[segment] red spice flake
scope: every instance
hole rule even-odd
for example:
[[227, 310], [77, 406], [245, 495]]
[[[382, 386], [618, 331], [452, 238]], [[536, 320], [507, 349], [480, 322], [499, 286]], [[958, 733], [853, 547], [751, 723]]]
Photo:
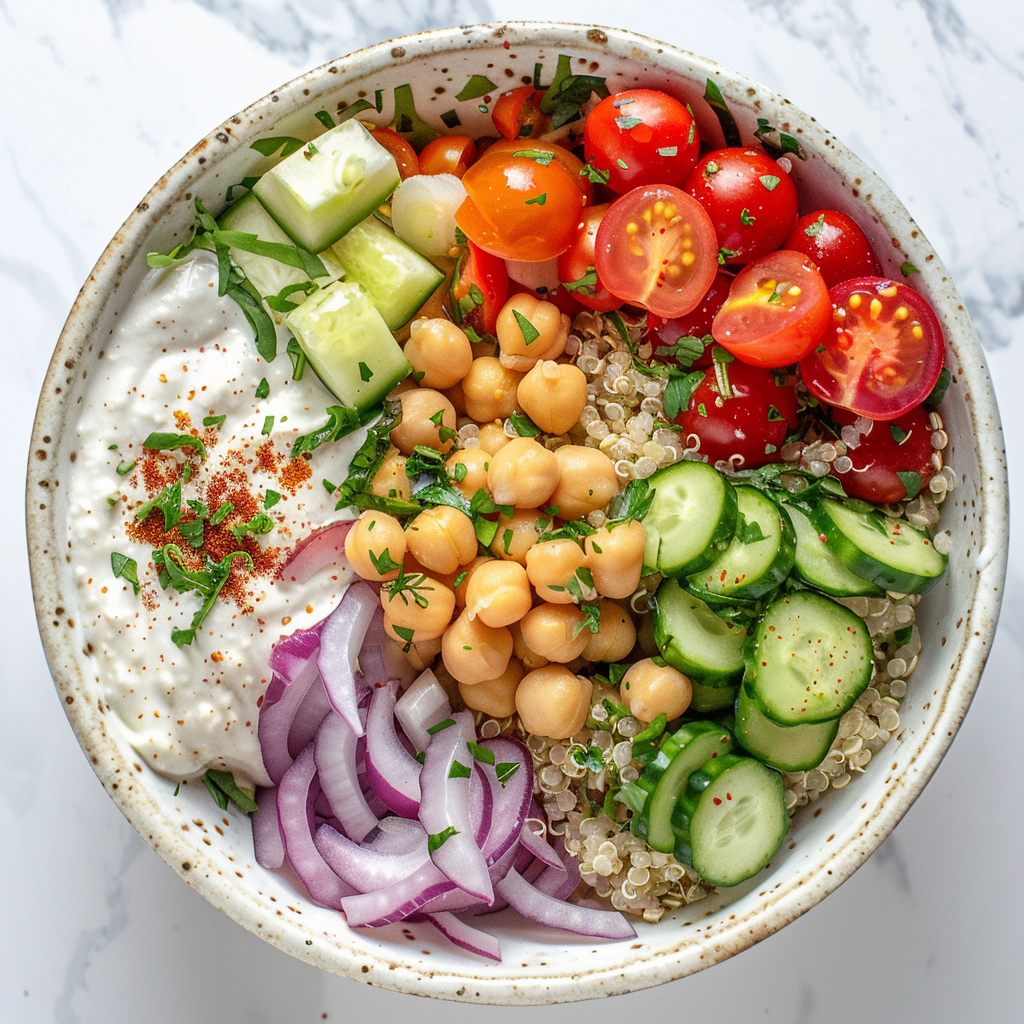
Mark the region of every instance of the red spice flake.
[[151, 449], [144, 449], [142, 454], [138, 457], [138, 465], [142, 472], [143, 483], [147, 492], [152, 496], [156, 495], [166, 486], [174, 483], [181, 478], [183, 470], [182, 465], [170, 454]]
[[277, 452], [273, 441], [269, 439], [259, 447], [257, 454], [257, 469], [272, 475], [276, 475], [279, 469], [282, 459]]
[[721, 798], [715, 797], [713, 799], [713, 803], [717, 806], [721, 804], [722, 802]]
[[294, 494], [300, 485], [309, 479], [312, 473], [309, 463], [302, 457], [289, 461], [282, 471], [278, 475], [281, 485]]
[[182, 411], [174, 411], [173, 416], [179, 433], [188, 433], [192, 431], [192, 424], [190, 415], [186, 412]]
[[223, 655], [220, 651], [212, 652], [210, 656], [212, 661], [216, 663], [219, 663], [223, 661]]

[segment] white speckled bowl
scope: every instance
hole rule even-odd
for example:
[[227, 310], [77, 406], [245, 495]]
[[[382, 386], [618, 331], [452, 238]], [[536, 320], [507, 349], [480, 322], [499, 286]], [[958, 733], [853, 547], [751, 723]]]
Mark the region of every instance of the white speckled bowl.
[[[755, 82], [676, 48], [626, 32], [573, 25], [515, 23], [431, 32], [375, 46], [314, 70], [259, 101], [205, 137], [153, 187], [109, 245], [81, 291], [57, 347], [42, 392], [32, 441], [27, 484], [28, 532], [38, 621], [51, 670], [75, 733], [106, 790], [140, 834], [191, 886], [245, 927], [294, 956], [372, 985], [433, 997], [507, 1004], [571, 1001], [654, 986], [702, 969], [741, 951], [801, 915], [845, 880], [891, 831], [935, 771], [970, 704], [995, 630], [1006, 563], [1007, 495], [1002, 436], [990, 379], [970, 322], [945, 270], [905, 209], [879, 178], [813, 119]], [[339, 914], [310, 905], [287, 881], [256, 866], [245, 816], [218, 813], [202, 786], [188, 786], [175, 798], [174, 784], [140, 766], [138, 758], [98, 703], [94, 667], [83, 649], [67, 533], [68, 478], [74, 472], [75, 412], [113, 318], [146, 272], [145, 253], [166, 250], [184, 235], [192, 218], [190, 197], [198, 194], [212, 211], [220, 210], [226, 187], [266, 165], [248, 144], [260, 135], [283, 134], [311, 137], [321, 130], [313, 112], [383, 90], [385, 124], [393, 87], [411, 82], [420, 113], [440, 128], [440, 114], [456, 105], [465, 128], [483, 133], [489, 124], [485, 101], [454, 101], [470, 74], [484, 74], [503, 89], [530, 79], [536, 60], [552, 67], [559, 53], [572, 53], [590, 71], [607, 77], [613, 92], [638, 84], [667, 88], [693, 105], [703, 137], [715, 142], [721, 133], [702, 96], [707, 77], [716, 80], [748, 140], [760, 115], [799, 138], [810, 159], [794, 167], [805, 209], [835, 205], [858, 218], [893, 276], [905, 259], [923, 269], [913, 282], [935, 305], [947, 337], [947, 361], [956, 378], [941, 408], [951, 442], [946, 454], [959, 475], [957, 488], [945, 505], [943, 522], [955, 535], [948, 574], [918, 608], [925, 647], [901, 712], [903, 728], [856, 782], [796, 817], [790, 837], [772, 865], [757, 878], [726, 893], [673, 912], [658, 926], [639, 926], [636, 942], [596, 944], [497, 917], [505, 961], [495, 966], [461, 953], [418, 925], [372, 933], [350, 931]]]

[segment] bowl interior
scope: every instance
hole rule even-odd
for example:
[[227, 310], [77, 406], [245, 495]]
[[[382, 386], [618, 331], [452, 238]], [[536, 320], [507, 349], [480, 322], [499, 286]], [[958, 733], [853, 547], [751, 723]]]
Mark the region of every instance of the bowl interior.
[[[1006, 494], [1001, 433], [987, 370], [966, 314], [937, 256], [885, 184], [811, 118], [754, 82], [677, 49], [620, 31], [563, 25], [512, 24], [433, 32], [376, 46], [308, 73], [219, 126], [161, 179], [115, 237], [87, 281], [64, 330], [44, 386], [30, 456], [27, 504], [32, 568], [40, 629], [53, 675], [76, 734], [102, 783], [141, 835], [187, 882], [244, 926], [286, 951], [337, 973], [398, 990], [446, 998], [514, 1003], [572, 1000], [651, 986], [696, 971], [746, 948], [805, 911], [845, 879], [891, 830], [935, 769], [971, 700], [995, 625], [1005, 562]], [[295, 135], [308, 140], [323, 131], [314, 114], [365, 99], [372, 105], [363, 116], [382, 124], [391, 121], [394, 88], [409, 83], [422, 118], [444, 131], [440, 116], [454, 108], [467, 134], [488, 134], [490, 101], [502, 90], [531, 80], [538, 61], [549, 79], [559, 53], [572, 54], [574, 70], [605, 76], [612, 92], [640, 84], [665, 89], [692, 105], [703, 138], [720, 145], [721, 131], [703, 96], [707, 78], [715, 80], [749, 142], [760, 116], [799, 139], [808, 159], [792, 161], [804, 212], [827, 204], [854, 215], [869, 235], [887, 273], [899, 281], [905, 260], [922, 269], [911, 282], [932, 301], [946, 331], [948, 363], [956, 380], [940, 409], [951, 441], [945, 455], [957, 473], [957, 488], [945, 502], [942, 525], [954, 535], [948, 573], [917, 609], [924, 649], [901, 710], [902, 729], [851, 785], [797, 814], [789, 840], [767, 871], [740, 887], [672, 912], [657, 926], [639, 925], [636, 942], [598, 944], [548, 931], [499, 914], [492, 919], [501, 939], [505, 961], [493, 966], [452, 948], [423, 925], [402, 925], [372, 933], [349, 931], [339, 914], [310, 905], [297, 881], [264, 871], [254, 861], [248, 821], [236, 812], [219, 813], [201, 784], [176, 785], [144, 768], [99, 699], [95, 669], [75, 612], [74, 535], [69, 536], [68, 479], [74, 471], [77, 409], [92, 380], [102, 373], [102, 351], [115, 317], [146, 272], [146, 252], [165, 251], [188, 235], [194, 195], [216, 214], [229, 186], [270, 166], [248, 144], [262, 135]], [[472, 74], [493, 82], [494, 92], [467, 102], [455, 99]]]

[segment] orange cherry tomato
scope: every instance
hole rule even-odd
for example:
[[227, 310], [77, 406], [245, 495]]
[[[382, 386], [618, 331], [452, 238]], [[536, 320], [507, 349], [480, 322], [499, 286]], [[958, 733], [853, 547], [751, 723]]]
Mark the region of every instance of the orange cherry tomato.
[[467, 169], [477, 158], [476, 141], [468, 136], [453, 135], [440, 137], [428, 143], [418, 156], [420, 173], [429, 175], [444, 174], [451, 174], [461, 179]]
[[613, 202], [599, 224], [595, 242], [595, 264], [597, 276], [612, 294], [666, 318], [681, 316], [696, 308], [712, 283], [718, 268], [717, 258], [718, 244], [710, 218], [697, 201], [677, 187], [664, 185], [638, 187]]
[[594, 186], [584, 172], [584, 164], [577, 156], [567, 149], [554, 143], [538, 142], [509, 141], [503, 139], [495, 142], [484, 152], [488, 156], [502, 154], [540, 154], [541, 161], [549, 153], [567, 171], [584, 197], [584, 204], [589, 205], [594, 199]]
[[494, 146], [465, 173], [462, 180], [468, 196], [456, 213], [456, 223], [469, 239], [486, 251], [508, 260], [539, 261], [553, 258], [569, 247], [575, 235], [583, 205], [583, 196], [567, 170], [554, 158], [543, 159], [494, 151]]
[[529, 84], [506, 92], [499, 96], [492, 109], [491, 116], [495, 127], [504, 138], [511, 140], [523, 139], [543, 134], [550, 123], [550, 117], [541, 113], [539, 107], [544, 94]]
[[374, 127], [372, 131], [373, 138], [394, 157], [402, 180], [420, 173], [418, 159], [414, 149], [401, 135], [387, 127]]
[[831, 320], [831, 305], [827, 288], [819, 271], [806, 254], [781, 249], [758, 259], [743, 269], [732, 282], [728, 297], [713, 321], [712, 334], [716, 341], [742, 361], [765, 368], [786, 366], [799, 360], [822, 338]]
[[611, 204], [601, 204], [584, 208], [581, 223], [575, 239], [568, 249], [558, 257], [558, 273], [562, 288], [566, 290], [584, 307], [603, 312], [615, 309], [622, 305], [622, 299], [608, 291], [596, 273], [595, 244], [598, 227]]

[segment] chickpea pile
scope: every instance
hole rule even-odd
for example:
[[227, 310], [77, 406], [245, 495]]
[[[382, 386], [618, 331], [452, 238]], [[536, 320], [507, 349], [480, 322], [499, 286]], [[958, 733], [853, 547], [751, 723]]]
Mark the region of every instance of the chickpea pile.
[[[418, 668], [434, 667], [439, 679], [470, 708], [500, 719], [517, 712], [526, 731], [564, 740], [583, 728], [590, 709], [593, 685], [583, 672], [590, 663], [626, 660], [637, 645], [637, 631], [626, 600], [639, 588], [646, 532], [638, 521], [613, 521], [597, 530], [571, 529], [571, 524], [608, 504], [621, 487], [611, 459], [597, 448], [565, 443], [551, 450], [534, 437], [508, 437], [502, 422], [514, 413], [525, 414], [545, 434], [561, 438], [575, 426], [588, 398], [584, 373], [563, 357], [571, 321], [551, 303], [522, 293], [509, 299], [497, 317], [497, 346], [472, 343], [459, 327], [443, 317], [414, 321], [404, 350], [415, 372], [394, 392], [402, 407], [401, 421], [390, 432], [391, 450], [371, 483], [372, 494], [409, 500], [412, 490], [405, 463], [418, 447], [442, 454], [448, 481], [468, 499], [488, 499], [497, 525], [488, 549], [480, 543], [473, 517], [447, 504], [430, 507], [405, 521], [380, 511], [365, 511], [348, 532], [344, 552], [357, 575], [379, 585], [385, 628]], [[689, 703], [689, 680], [674, 669], [638, 661], [622, 680], [621, 695], [631, 712], [648, 721], [662, 712], [677, 718]], [[470, 423], [478, 426], [478, 447], [455, 449], [456, 431]]]

